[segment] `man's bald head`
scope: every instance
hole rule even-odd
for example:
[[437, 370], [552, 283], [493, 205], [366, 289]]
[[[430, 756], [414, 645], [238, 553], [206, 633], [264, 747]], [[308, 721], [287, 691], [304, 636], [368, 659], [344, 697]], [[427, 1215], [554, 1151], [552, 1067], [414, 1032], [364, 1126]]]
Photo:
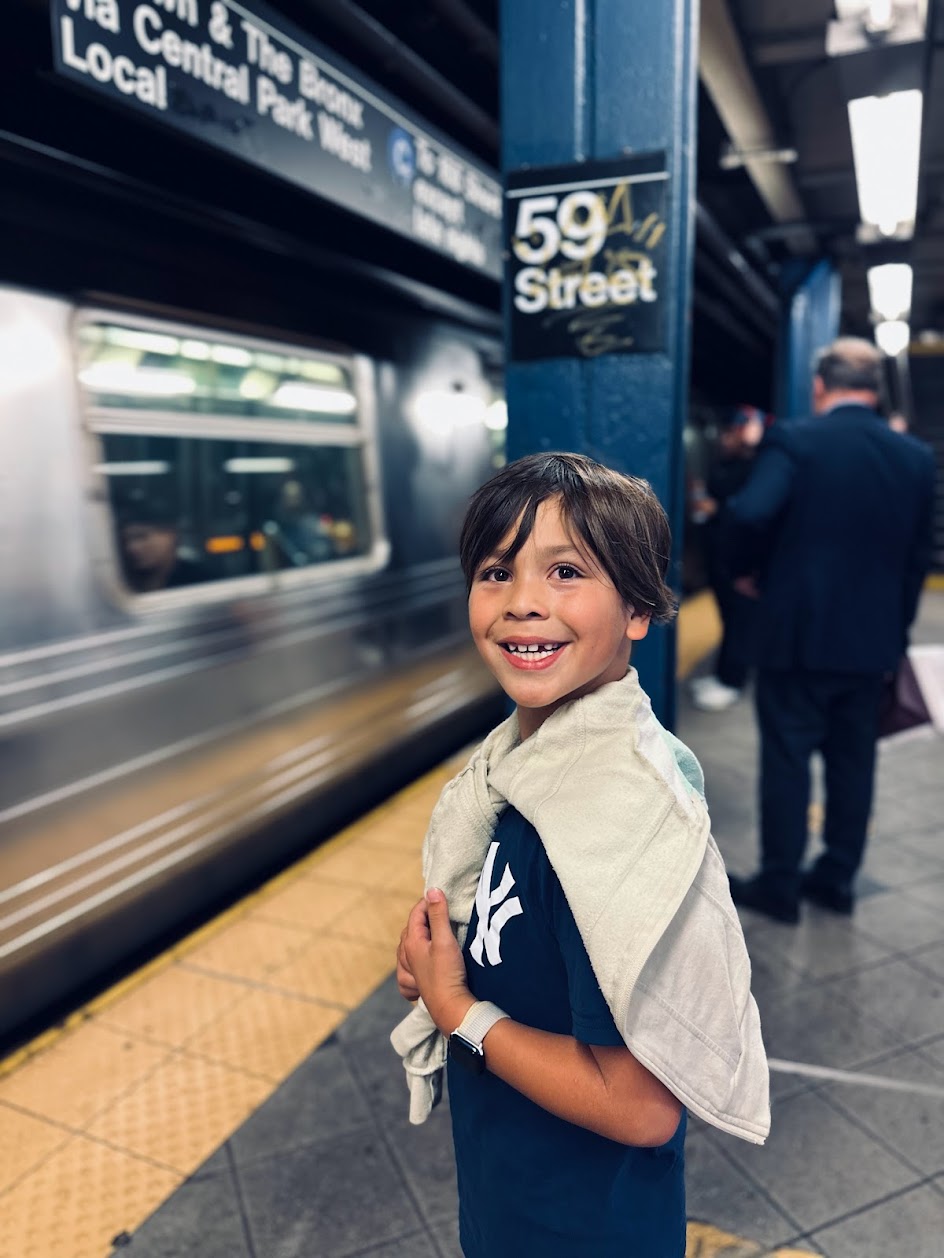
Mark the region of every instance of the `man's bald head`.
[[814, 388], [814, 409], [820, 413], [842, 402], [852, 402], [876, 408], [881, 395], [883, 380], [883, 362], [881, 353], [872, 343], [862, 338], [845, 337], [838, 339], [818, 353], [815, 365]]

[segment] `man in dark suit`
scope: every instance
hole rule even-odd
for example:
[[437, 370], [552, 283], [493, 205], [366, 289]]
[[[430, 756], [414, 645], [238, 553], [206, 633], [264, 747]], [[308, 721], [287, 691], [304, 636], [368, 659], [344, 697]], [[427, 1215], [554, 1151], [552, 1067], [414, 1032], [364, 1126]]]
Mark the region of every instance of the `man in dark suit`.
[[[914, 438], [892, 431], [876, 409], [881, 389], [882, 359], [870, 342], [845, 337], [821, 352], [815, 369], [813, 418], [775, 424], [765, 436], [748, 484], [727, 504], [734, 524], [759, 561], [756, 706], [761, 738], [760, 828], [761, 868], [752, 879], [730, 878], [734, 901], [785, 922], [797, 922], [801, 896], [842, 914], [853, 912], [853, 881], [862, 859], [872, 799], [878, 714], [884, 676], [894, 671], [903, 654], [929, 562], [935, 469], [932, 451]], [[824, 758], [826, 797], [822, 855], [805, 875], [801, 870], [807, 839], [811, 754], [817, 750]]]

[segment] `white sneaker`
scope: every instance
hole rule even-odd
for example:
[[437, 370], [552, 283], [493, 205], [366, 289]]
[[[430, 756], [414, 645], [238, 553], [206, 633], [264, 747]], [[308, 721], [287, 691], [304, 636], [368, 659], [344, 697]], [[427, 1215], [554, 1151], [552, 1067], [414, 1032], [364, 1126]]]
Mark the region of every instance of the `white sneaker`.
[[726, 710], [739, 700], [741, 694], [740, 690], [721, 683], [716, 677], [701, 679], [704, 684], [692, 689], [692, 701], [698, 710], [716, 712]]

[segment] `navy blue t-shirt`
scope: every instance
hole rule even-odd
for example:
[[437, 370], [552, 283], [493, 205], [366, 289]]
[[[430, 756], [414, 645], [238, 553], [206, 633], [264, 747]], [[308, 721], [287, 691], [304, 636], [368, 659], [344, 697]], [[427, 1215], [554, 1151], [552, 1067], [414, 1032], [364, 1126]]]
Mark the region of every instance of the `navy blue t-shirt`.
[[[487, 1071], [476, 1077], [450, 1058], [448, 1076], [458, 1176], [461, 1242], [465, 1258], [518, 1258], [535, 1253], [544, 1258], [682, 1258], [685, 1248], [685, 1209], [683, 1171], [684, 1115], [672, 1140], [657, 1149], [622, 1145], [554, 1116]], [[515, 1020], [538, 1029], [568, 1035], [590, 1045], [618, 1045], [623, 1043], [594, 975], [580, 934], [535, 828], [510, 807], [499, 819], [482, 873], [464, 950], [469, 986], [476, 998], [493, 1001]]]

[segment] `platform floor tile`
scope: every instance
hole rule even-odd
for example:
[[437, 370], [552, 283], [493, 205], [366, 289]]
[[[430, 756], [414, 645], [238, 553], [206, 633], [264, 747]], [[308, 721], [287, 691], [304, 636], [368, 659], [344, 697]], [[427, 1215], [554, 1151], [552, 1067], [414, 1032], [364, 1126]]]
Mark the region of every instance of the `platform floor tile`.
[[38, 1116], [52, 1119], [68, 1127], [81, 1128], [150, 1074], [170, 1057], [167, 1049], [129, 1036], [119, 1031], [90, 1023], [80, 1027], [0, 1082], [0, 1099]]
[[292, 960], [272, 973], [269, 980], [278, 989], [333, 1003], [346, 1010], [352, 1009], [369, 995], [390, 972], [395, 960], [389, 948], [331, 936], [319, 937]]
[[105, 1008], [95, 1020], [97, 1025], [156, 1043], [175, 1047], [184, 1044], [227, 1010], [245, 998], [246, 986], [225, 976], [194, 972], [176, 963], [167, 967]]
[[345, 1015], [343, 1010], [269, 990], [257, 989], [245, 994], [242, 999], [187, 1042], [188, 1052], [279, 1083], [332, 1032]]
[[421, 833], [416, 836], [415, 850], [409, 851], [374, 843], [365, 838], [354, 844], [338, 849], [317, 866], [316, 876], [319, 880], [326, 880], [382, 892], [391, 890], [418, 898], [423, 894], [423, 883], [417, 860], [417, 856], [422, 838]]
[[311, 943], [311, 935], [304, 929], [247, 915], [239, 918], [212, 935], [203, 943], [184, 954], [186, 967], [256, 982], [268, 981], [274, 973]]
[[155, 1200], [164, 1200], [182, 1183], [183, 1175], [99, 1141], [76, 1135], [0, 1198], [0, 1258], [101, 1258], [110, 1252], [112, 1239], [122, 1231], [132, 1232], [151, 1211]]
[[171, 1056], [135, 1088], [88, 1125], [88, 1133], [108, 1143], [158, 1163], [184, 1175], [191, 1173], [271, 1093], [271, 1085], [264, 1079], [197, 1056], [182, 1053]]
[[260, 900], [247, 916], [248, 921], [268, 921], [314, 933], [332, 927], [340, 919], [344, 919], [364, 894], [358, 886], [341, 886], [313, 875], [293, 881]]
[[931, 1186], [910, 1189], [853, 1216], [815, 1233], [812, 1239], [823, 1248], [830, 1258], [861, 1258], [900, 1255], [910, 1258], [940, 1258], [944, 1248], [944, 1197]]
[[68, 1129], [19, 1110], [0, 1102], [0, 1193], [10, 1187], [69, 1139], [71, 1134]]

